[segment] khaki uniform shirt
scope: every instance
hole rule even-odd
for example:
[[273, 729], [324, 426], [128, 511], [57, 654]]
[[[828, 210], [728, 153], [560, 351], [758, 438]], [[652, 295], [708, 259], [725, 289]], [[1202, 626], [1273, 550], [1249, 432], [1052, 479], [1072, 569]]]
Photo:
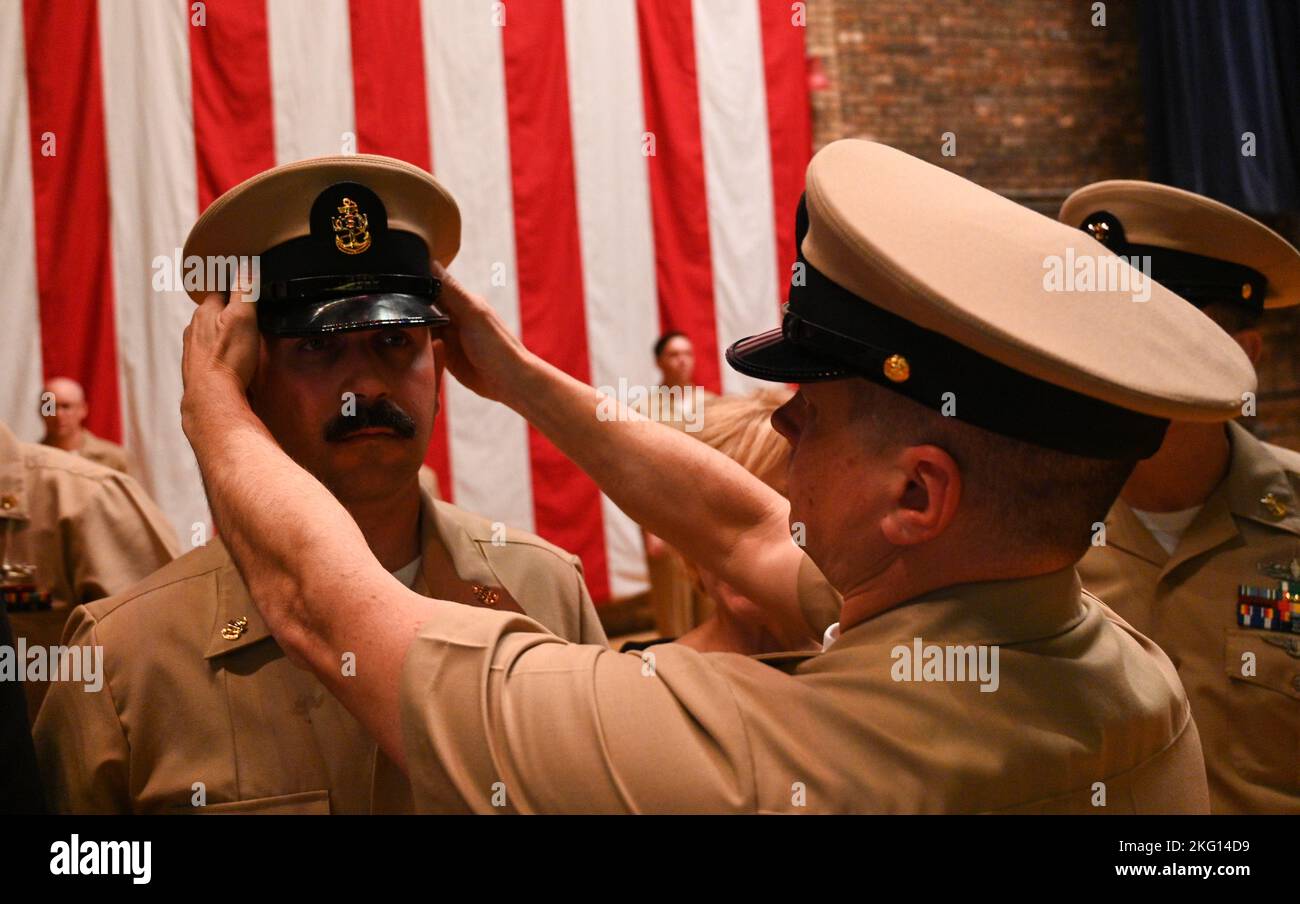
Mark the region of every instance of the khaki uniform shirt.
[[73, 453], [94, 462], [123, 473], [131, 473], [127, 452], [123, 447], [98, 437], [88, 430], [82, 429], [83, 441], [81, 447]]
[[132, 478], [67, 452], [42, 445], [19, 442], [5, 425], [0, 424], [0, 537], [1, 544], [7, 535], [9, 561], [35, 565], [37, 587], [51, 592], [56, 603], [81, 604], [122, 591], [173, 559], [181, 551], [175, 534], [162, 513]]
[[[682, 813], [1206, 812], [1208, 797], [1199, 739], [1175, 670], [1158, 648], [1117, 619], [1081, 588], [1073, 568], [1031, 579], [962, 585], [923, 596], [849, 628], [825, 653], [756, 659], [729, 653], [701, 653], [677, 644], [657, 645], [641, 656], [563, 643], [517, 616], [447, 605], [421, 629], [405, 660], [400, 692], [404, 741], [417, 808], [430, 811]], [[995, 645], [999, 651], [997, 690], [986, 693], [976, 681], [895, 680], [897, 647], [911, 648], [916, 637], [935, 645]]]
[[[1182, 535], [1172, 555], [1167, 553], [1122, 500], [1116, 503], [1106, 520], [1106, 546], [1092, 548], [1079, 567], [1085, 586], [1163, 648], [1178, 670], [1203, 741], [1213, 809], [1217, 813], [1300, 813], [1300, 633], [1283, 633], [1237, 625], [1238, 584], [1277, 588], [1278, 580], [1261, 572], [1260, 564], [1288, 564], [1300, 551], [1300, 454], [1260, 442], [1235, 423], [1229, 427], [1231, 461], [1227, 475]], [[1271, 494], [1282, 511], [1262, 501]], [[1243, 668], [1246, 660], [1253, 660], [1254, 670]]]
[[[400, 772], [382, 756], [360, 725], [309, 671], [296, 667], [285, 657], [261, 619], [230, 556], [218, 539], [179, 559], [127, 593], [73, 612], [65, 643], [103, 645], [105, 680], [102, 692], [86, 693], [80, 685], [53, 684], [36, 721], [35, 740], [49, 802], [56, 812], [216, 813], [360, 813], [410, 810], [410, 793]], [[502, 544], [494, 545], [491, 522], [433, 499], [422, 490], [421, 573], [413, 589], [427, 595], [435, 574], [455, 573], [457, 582], [436, 581], [438, 595], [458, 602], [518, 610], [517, 598], [531, 617], [561, 637], [590, 644], [606, 643], [576, 558], [531, 535], [510, 531]], [[195, 807], [199, 782], [207, 805]]]

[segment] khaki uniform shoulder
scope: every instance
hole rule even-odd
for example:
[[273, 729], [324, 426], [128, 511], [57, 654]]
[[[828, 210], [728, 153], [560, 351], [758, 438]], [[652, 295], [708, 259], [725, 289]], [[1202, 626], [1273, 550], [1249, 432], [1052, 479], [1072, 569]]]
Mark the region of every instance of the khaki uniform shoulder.
[[581, 567], [580, 559], [575, 555], [531, 533], [502, 525], [478, 514], [464, 510], [444, 501], [436, 500], [435, 504], [440, 515], [453, 521], [467, 533], [475, 542], [492, 544], [504, 532], [504, 542], [513, 547], [536, 550], [540, 554], [548, 554], [571, 566]]
[[77, 478], [97, 482], [120, 477], [122, 473], [73, 453], [50, 446], [32, 443], [20, 443], [26, 467], [37, 470], [65, 473]]
[[[177, 585], [214, 574], [233, 563], [219, 539], [214, 539], [206, 545], [195, 549], [175, 559], [120, 593], [83, 605], [84, 613], [100, 625], [112, 616], [114, 621], [128, 620], [134, 616], [147, 614], [152, 620], [164, 608], [152, 608], [178, 589]], [[198, 594], [186, 593], [185, 607], [198, 598]], [[186, 616], [184, 620], [192, 623], [191, 613], [180, 613]]]

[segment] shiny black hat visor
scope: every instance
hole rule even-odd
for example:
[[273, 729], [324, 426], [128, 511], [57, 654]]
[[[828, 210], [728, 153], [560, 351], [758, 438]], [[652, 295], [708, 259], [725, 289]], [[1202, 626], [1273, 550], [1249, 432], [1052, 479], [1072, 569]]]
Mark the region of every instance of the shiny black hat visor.
[[442, 327], [450, 323], [450, 319], [436, 302], [442, 288], [438, 279], [430, 277], [384, 274], [308, 277], [273, 282], [263, 286], [263, 302], [258, 307], [259, 328], [264, 334], [287, 337], [389, 328]]

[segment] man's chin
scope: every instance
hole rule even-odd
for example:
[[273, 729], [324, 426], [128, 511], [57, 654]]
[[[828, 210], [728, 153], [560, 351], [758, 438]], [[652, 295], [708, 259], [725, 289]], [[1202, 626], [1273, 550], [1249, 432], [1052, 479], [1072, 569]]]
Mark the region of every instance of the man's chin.
[[352, 436], [329, 444], [329, 455], [333, 473], [344, 475], [359, 469], [371, 470], [378, 467], [404, 470], [403, 465], [411, 463], [411, 470], [417, 471], [423, 459], [413, 439], [404, 438], [391, 434], [380, 434], [376, 433]]

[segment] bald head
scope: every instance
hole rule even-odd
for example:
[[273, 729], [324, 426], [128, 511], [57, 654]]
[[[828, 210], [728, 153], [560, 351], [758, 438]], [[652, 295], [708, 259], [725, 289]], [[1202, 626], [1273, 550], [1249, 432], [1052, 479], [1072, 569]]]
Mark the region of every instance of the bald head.
[[68, 377], [53, 377], [45, 382], [40, 402], [40, 413], [46, 425], [45, 443], [69, 450], [79, 449], [82, 442], [82, 426], [88, 412], [84, 390], [78, 382]]

